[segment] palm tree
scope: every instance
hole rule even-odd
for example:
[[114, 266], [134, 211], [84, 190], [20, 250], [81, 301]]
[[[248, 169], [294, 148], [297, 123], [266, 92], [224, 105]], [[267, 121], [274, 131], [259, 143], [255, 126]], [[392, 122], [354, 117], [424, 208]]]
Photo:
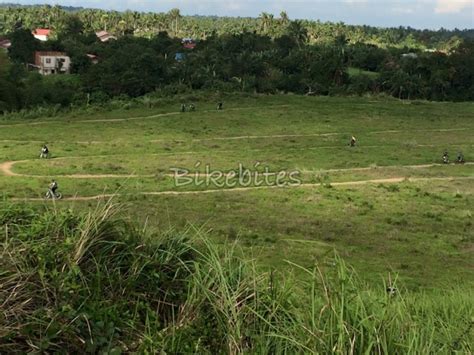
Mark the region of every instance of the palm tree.
[[122, 36], [124, 35], [127, 29], [127, 22], [123, 19], [119, 21], [117, 26], [119, 31]]
[[107, 24], [109, 17], [108, 13], [103, 13], [101, 17], [101, 19], [102, 27], [104, 31], [107, 31]]
[[299, 49], [307, 40], [308, 36], [308, 32], [306, 28], [302, 25], [301, 21], [291, 21], [289, 26], [288, 29], [288, 34], [293, 37], [296, 41], [298, 45]]
[[280, 20], [283, 25], [287, 25], [289, 22], [289, 17], [286, 11], [282, 11], [280, 14]]
[[267, 12], [262, 12], [260, 16], [261, 23], [262, 27], [264, 33], [267, 33], [269, 28], [271, 25], [273, 21], [273, 14], [265, 13]]
[[168, 13], [168, 15], [174, 23], [174, 35], [177, 36], [178, 34], [178, 27], [179, 19], [182, 17], [178, 8], [172, 8]]

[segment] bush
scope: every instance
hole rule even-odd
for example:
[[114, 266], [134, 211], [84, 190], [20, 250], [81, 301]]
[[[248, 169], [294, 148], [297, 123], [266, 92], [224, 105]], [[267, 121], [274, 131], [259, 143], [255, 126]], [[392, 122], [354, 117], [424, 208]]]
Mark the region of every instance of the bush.
[[101, 91], [93, 91], [89, 96], [89, 103], [92, 104], [103, 104], [109, 101], [110, 97], [105, 92]]
[[185, 299], [187, 288], [185, 281], [191, 270], [187, 264], [195, 258], [185, 237], [167, 235], [146, 239], [136, 230], [122, 220], [112, 218], [116, 211], [113, 206], [107, 205], [89, 214], [77, 215], [69, 211], [46, 211], [38, 213], [27, 208], [9, 207], [3, 209], [0, 214], [0, 220], [3, 232], [0, 247], [0, 274], [2, 313], [0, 325], [0, 352], [4, 353], [33, 351], [48, 352], [64, 351], [75, 353], [85, 352], [92, 353], [111, 349], [121, 344], [132, 345], [141, 335], [147, 322], [152, 322], [161, 328], [169, 322]]
[[180, 94], [188, 93], [192, 91], [187, 85], [183, 84], [171, 84], [163, 87], [159, 89], [154, 92], [154, 95], [162, 97], [169, 97]]
[[369, 288], [359, 280], [355, 272], [336, 256], [325, 265], [311, 269], [292, 264], [300, 276], [259, 271], [255, 263], [237, 257], [243, 253], [233, 243], [221, 250], [201, 235], [192, 244], [185, 234], [170, 232], [161, 235], [146, 234], [115, 215], [119, 211], [108, 203], [87, 214], [76, 214], [68, 210], [35, 210], [20, 205], [4, 206], [0, 212], [0, 353], [54, 352], [75, 353], [177, 353], [222, 354], [261, 353], [265, 354], [316, 353], [373, 353], [379, 354], [472, 352], [472, 340], [474, 297], [472, 289], [412, 294], [402, 289], [394, 279], [378, 288]]
[[358, 75], [351, 77], [349, 87], [348, 85], [348, 90], [347, 90], [349, 94], [363, 95], [364, 93], [373, 92], [375, 85], [375, 80], [368, 76], [369, 75], [365, 75], [361, 74], [363, 75]]

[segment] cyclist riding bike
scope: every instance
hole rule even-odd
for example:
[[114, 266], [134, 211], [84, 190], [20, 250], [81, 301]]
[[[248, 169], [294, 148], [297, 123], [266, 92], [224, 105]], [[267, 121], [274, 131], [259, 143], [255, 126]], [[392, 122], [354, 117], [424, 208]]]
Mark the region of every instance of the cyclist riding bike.
[[350, 142], [350, 146], [353, 147], [356, 145], [356, 138], [353, 136], [352, 135]]
[[53, 179], [49, 185], [49, 193], [51, 198], [55, 198], [59, 195], [58, 194], [57, 192], [58, 186], [57, 182]]
[[40, 158], [48, 158], [49, 152], [48, 146], [44, 145], [41, 150]]
[[449, 158], [448, 153], [446, 150], [443, 154], [443, 155], [442, 159], [444, 164], [449, 164]]

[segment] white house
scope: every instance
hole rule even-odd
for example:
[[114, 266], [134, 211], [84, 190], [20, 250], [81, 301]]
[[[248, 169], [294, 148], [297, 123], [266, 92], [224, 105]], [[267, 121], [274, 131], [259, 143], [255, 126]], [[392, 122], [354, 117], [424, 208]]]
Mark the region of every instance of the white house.
[[44, 75], [69, 73], [70, 71], [71, 62], [70, 57], [63, 52], [43, 51], [36, 51], [35, 54], [35, 66], [39, 71], [40, 74]]
[[32, 33], [35, 38], [41, 41], [47, 41], [49, 37], [51, 34], [51, 30], [49, 29], [43, 29], [39, 28], [35, 30]]

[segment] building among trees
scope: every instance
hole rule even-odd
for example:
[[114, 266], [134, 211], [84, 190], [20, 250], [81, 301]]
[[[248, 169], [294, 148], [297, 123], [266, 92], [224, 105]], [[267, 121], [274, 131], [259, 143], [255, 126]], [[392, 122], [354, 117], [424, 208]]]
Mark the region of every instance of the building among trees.
[[46, 51], [36, 51], [35, 54], [35, 62], [34, 67], [38, 69], [40, 74], [44, 75], [57, 74], [66, 74], [70, 72], [71, 61], [69, 56], [64, 52]]
[[48, 41], [50, 34], [51, 36], [51, 31], [50, 29], [46, 29], [38, 28], [32, 32], [33, 36], [37, 39], [44, 42], [47, 41]]
[[116, 37], [110, 34], [106, 31], [100, 31], [95, 33], [98, 39], [102, 42], [107, 42], [112, 39], [114, 40], [117, 39]]
[[182, 40], [183, 48], [187, 49], [191, 49], [191, 50], [195, 48], [196, 47], [196, 43], [194, 39], [190, 38], [183, 38]]

